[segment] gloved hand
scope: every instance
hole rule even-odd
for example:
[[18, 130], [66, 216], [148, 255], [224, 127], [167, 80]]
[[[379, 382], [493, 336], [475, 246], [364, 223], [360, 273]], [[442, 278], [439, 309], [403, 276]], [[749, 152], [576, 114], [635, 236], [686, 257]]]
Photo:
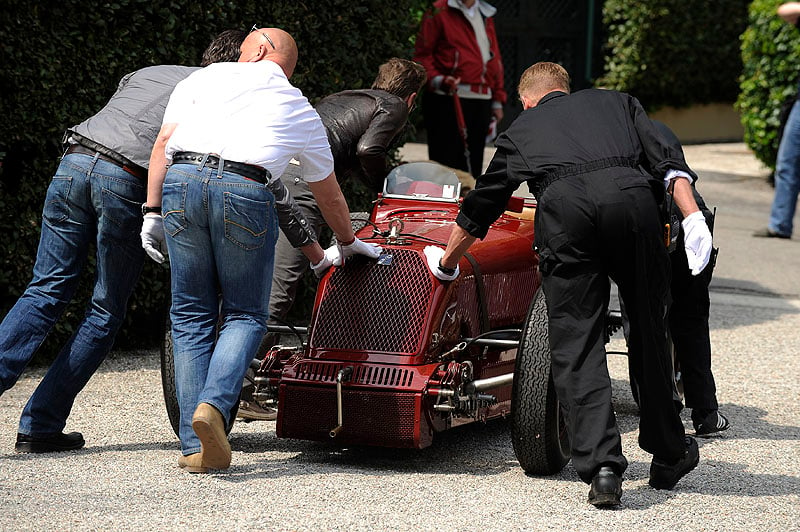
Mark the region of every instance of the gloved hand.
[[331, 267], [340, 256], [339, 247], [335, 245], [324, 250], [324, 256], [317, 264], [311, 264], [311, 268], [317, 278], [322, 277], [326, 270]]
[[426, 246], [423, 250], [427, 260], [428, 267], [435, 277], [443, 281], [451, 281], [458, 277], [460, 271], [458, 265], [456, 265], [455, 272], [451, 274], [445, 272], [440, 269], [440, 262], [446, 250], [436, 246]]
[[164, 262], [167, 252], [162, 215], [155, 213], [149, 213], [144, 216], [142, 229], [140, 234], [143, 248], [151, 259], [160, 264]]
[[713, 245], [712, 242], [712, 236], [706, 224], [705, 218], [701, 211], [697, 211], [684, 218], [681, 223], [684, 234], [684, 245], [688, 263], [692, 275], [697, 275], [705, 268], [709, 261]]
[[343, 245], [337, 241], [336, 247], [338, 248], [339, 256], [334, 259], [333, 264], [335, 266], [341, 266], [349, 257], [357, 254], [364, 255], [373, 259], [378, 258], [382, 251], [382, 248], [376, 244], [366, 243], [357, 238], [355, 238], [353, 242], [347, 245]]
[[460, 81], [460, 78], [456, 78], [452, 76], [445, 76], [442, 80], [440, 84], [440, 90], [448, 94], [452, 94], [457, 91], [457, 87]]

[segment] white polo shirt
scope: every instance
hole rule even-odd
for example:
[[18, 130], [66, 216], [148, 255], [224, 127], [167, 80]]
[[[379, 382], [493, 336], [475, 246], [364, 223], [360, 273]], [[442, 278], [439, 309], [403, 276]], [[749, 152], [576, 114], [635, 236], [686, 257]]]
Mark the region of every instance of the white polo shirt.
[[280, 66], [268, 59], [253, 63], [216, 63], [195, 72], [177, 85], [171, 96], [164, 115], [163, 124], [178, 124], [166, 146], [166, 157], [170, 162], [174, 153], [182, 151], [217, 154], [224, 159], [257, 165], [269, 170], [274, 180], [281, 175], [292, 157], [300, 161], [304, 180], [311, 182], [322, 180], [333, 171], [333, 160], [325, 129], [318, 115], [300, 90], [291, 85]]

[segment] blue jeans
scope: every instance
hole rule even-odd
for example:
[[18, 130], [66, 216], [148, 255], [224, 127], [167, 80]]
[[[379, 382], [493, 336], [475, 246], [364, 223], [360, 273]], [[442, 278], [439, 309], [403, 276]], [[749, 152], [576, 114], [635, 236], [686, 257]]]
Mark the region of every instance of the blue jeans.
[[226, 423], [230, 422], [230, 411], [237, 405], [244, 375], [266, 331], [274, 252], [278, 229], [273, 196], [266, 186], [232, 173], [186, 164], [174, 164], [168, 170], [163, 188], [162, 208], [167, 245], [170, 259], [172, 299], [171, 311], [176, 387], [180, 412], [179, 434], [183, 455], [200, 452], [200, 442], [190, 425], [198, 403], [209, 403], [222, 413]]
[[19, 426], [19, 433], [39, 435], [62, 431], [76, 397], [111, 349], [116, 334], [123, 322], [129, 297], [140, 274], [144, 258], [139, 236], [142, 220], [140, 206], [146, 195], [145, 183], [113, 164], [88, 155], [70, 154], [63, 158], [50, 184], [46, 195], [40, 241], [31, 282], [0, 325], [0, 394], [12, 387], [74, 295], [92, 243], [96, 244], [96, 273], [93, 293], [84, 318], [71, 338], [62, 348], [23, 410]]
[[782, 235], [791, 236], [793, 228], [793, 221], [800, 189], [800, 99], [793, 105], [786, 123], [783, 135], [778, 150], [775, 174], [775, 194], [770, 214], [769, 229]]

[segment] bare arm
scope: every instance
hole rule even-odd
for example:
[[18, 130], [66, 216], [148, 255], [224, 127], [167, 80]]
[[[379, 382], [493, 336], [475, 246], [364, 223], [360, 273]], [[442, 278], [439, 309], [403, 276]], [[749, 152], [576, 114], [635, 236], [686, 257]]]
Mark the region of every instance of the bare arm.
[[309, 182], [308, 185], [322, 213], [325, 220], [334, 233], [338, 241], [344, 243], [352, 242], [355, 237], [350, 220], [349, 208], [337, 181], [335, 174], [332, 171], [330, 175], [321, 181]]
[[689, 180], [683, 177], [679, 177], [672, 180], [670, 187], [673, 200], [680, 210], [684, 217], [700, 210], [695, 200]]
[[162, 200], [162, 189], [165, 176], [167, 171], [165, 149], [166, 145], [177, 126], [177, 123], [163, 124], [157, 137], [150, 157], [148, 175], [147, 198], [146, 205], [153, 206], [161, 206]]
[[458, 225], [454, 224], [448, 242], [447, 247], [440, 263], [444, 268], [455, 268], [458, 264], [461, 258], [475, 241], [476, 237], [472, 236], [464, 229]]
[[791, 24], [796, 25], [797, 21], [800, 16], [800, 2], [786, 2], [779, 6], [777, 10], [777, 15], [785, 21]]

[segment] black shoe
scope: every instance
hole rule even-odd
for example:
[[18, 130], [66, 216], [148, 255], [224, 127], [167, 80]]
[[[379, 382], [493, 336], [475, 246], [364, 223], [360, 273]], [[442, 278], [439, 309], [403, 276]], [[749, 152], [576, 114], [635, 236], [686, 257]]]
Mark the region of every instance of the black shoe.
[[685, 440], [686, 449], [682, 458], [672, 464], [654, 457], [651, 463], [649, 485], [656, 489], [672, 489], [680, 479], [697, 466], [699, 461], [699, 450], [696, 440], [686, 435]]
[[594, 476], [591, 482], [591, 486], [588, 497], [588, 502], [596, 507], [610, 507], [621, 505], [622, 486], [622, 479], [610, 466], [602, 466]]
[[753, 233], [753, 237], [767, 238], [790, 239], [792, 235], [787, 235], [778, 233], [767, 228], [766, 229], [762, 229]]
[[728, 429], [730, 424], [727, 418], [716, 410], [714, 410], [701, 419], [695, 419], [694, 415], [692, 416], [693, 424], [695, 431], [697, 437], [706, 437], [723, 431]]
[[81, 433], [77, 432], [72, 432], [68, 434], [60, 433], [55, 433], [35, 436], [18, 433], [14, 450], [18, 453], [40, 453], [66, 451], [78, 449], [84, 446], [85, 442]]

